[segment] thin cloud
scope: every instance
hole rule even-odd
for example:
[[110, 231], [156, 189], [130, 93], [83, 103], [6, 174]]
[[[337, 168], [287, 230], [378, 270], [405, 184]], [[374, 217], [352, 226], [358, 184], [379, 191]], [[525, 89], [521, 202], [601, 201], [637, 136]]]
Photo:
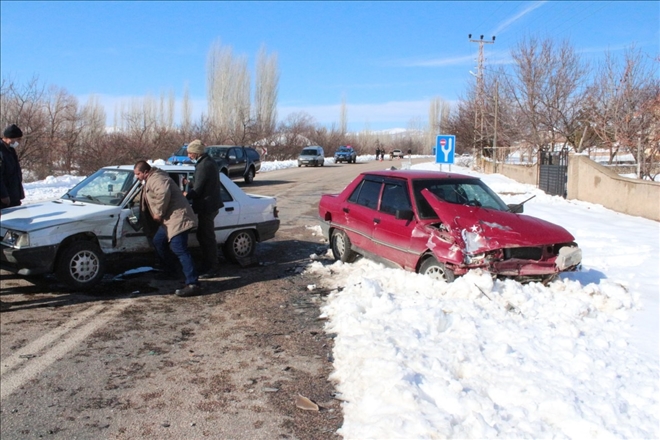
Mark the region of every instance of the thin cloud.
[[514, 16], [506, 20], [497, 27], [492, 33], [495, 35], [502, 33], [505, 29], [518, 20], [534, 10], [542, 6], [547, 1], [543, 0], [545, 1], [540, 1], [534, 2], [526, 8]]
[[402, 65], [406, 67], [433, 67], [440, 66], [459, 65], [463, 65], [473, 61], [475, 55], [466, 55], [468, 56], [453, 57], [436, 59], [416, 61], [411, 61], [403, 62]]
[[613, 52], [622, 51], [633, 48], [648, 47], [652, 47], [653, 44], [642, 45], [628, 42], [616, 45], [612, 45], [596, 47], [587, 47], [575, 50], [578, 53], [585, 54], [594, 53], [598, 53], [602, 54], [608, 52]]

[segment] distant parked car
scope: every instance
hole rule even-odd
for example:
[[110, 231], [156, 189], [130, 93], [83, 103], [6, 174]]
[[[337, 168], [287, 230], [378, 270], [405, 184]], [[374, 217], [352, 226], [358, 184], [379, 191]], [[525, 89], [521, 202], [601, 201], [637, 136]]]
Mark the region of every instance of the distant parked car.
[[356, 163], [356, 153], [354, 149], [350, 146], [340, 146], [338, 150], [335, 153], [334, 157], [335, 163], [345, 162], [350, 163]]
[[394, 149], [390, 154], [390, 160], [391, 160], [395, 158], [404, 158], [404, 154], [402, 150], [398, 149]]
[[252, 183], [255, 177], [256, 173], [260, 170], [261, 164], [260, 156], [257, 150], [251, 147], [239, 146], [216, 145], [206, 147], [206, 151], [210, 157], [214, 159], [219, 166], [220, 172], [233, 179], [239, 178], [243, 178], [246, 183]]
[[168, 158], [166, 162], [170, 164], [191, 164], [192, 162], [187, 155], [187, 144], [185, 144], [175, 152]]
[[[113, 257], [119, 258], [128, 253], [152, 252], [139, 220], [141, 185], [134, 177], [133, 165], [103, 167], [82, 181], [57, 200], [2, 209], [0, 229], [0, 267], [25, 276], [54, 273], [61, 282], [80, 290], [89, 289], [101, 281], [106, 269], [106, 258]], [[225, 175], [220, 173], [221, 195], [224, 206], [215, 220], [216, 243], [223, 246], [225, 257], [232, 262], [251, 257], [255, 250], [256, 243], [273, 238], [280, 225], [275, 198], [246, 193]], [[193, 179], [194, 167], [189, 165], [163, 165], [157, 167], [167, 172], [183, 191], [187, 189], [185, 182]], [[198, 247], [194, 232], [189, 237], [189, 247]]]
[[540, 219], [523, 215], [523, 204], [507, 205], [480, 179], [466, 175], [416, 170], [394, 170], [362, 173], [340, 193], [321, 195], [319, 211], [323, 233], [329, 241], [334, 256], [338, 261], [351, 262], [357, 254], [450, 282], [472, 269], [485, 269], [495, 277], [510, 278], [523, 282], [534, 281], [548, 282], [561, 272], [575, 270], [581, 262], [581, 251], [571, 234], [562, 227]]
[[323, 166], [325, 158], [323, 148], [319, 146], [311, 146], [303, 148], [298, 158], [298, 167], [301, 167], [303, 165], [308, 166], [312, 165], [316, 167], [317, 166]]

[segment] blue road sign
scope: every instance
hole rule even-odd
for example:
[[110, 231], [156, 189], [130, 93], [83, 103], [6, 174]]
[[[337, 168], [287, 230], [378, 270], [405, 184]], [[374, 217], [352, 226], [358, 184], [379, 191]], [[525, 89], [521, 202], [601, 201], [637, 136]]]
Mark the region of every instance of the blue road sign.
[[436, 155], [436, 163], [443, 164], [454, 164], [455, 146], [455, 135], [438, 135], [437, 138], [435, 151]]

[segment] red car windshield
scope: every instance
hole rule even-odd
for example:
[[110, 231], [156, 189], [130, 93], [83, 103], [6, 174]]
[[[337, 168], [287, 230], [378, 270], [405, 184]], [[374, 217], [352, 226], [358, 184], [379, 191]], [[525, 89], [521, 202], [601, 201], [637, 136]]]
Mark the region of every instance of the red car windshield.
[[481, 207], [508, 212], [509, 208], [498, 196], [479, 179], [423, 179], [418, 180], [413, 180], [413, 188], [414, 196], [420, 218], [427, 219], [439, 218], [436, 213], [421, 193], [422, 189], [427, 189], [437, 197], [449, 203]]

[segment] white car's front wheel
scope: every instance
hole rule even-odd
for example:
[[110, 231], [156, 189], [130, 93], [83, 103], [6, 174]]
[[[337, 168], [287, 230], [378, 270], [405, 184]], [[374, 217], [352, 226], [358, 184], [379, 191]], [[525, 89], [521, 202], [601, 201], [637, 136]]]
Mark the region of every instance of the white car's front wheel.
[[56, 277], [63, 283], [72, 288], [77, 289], [86, 290], [91, 288], [100, 282], [105, 272], [105, 260], [104, 255], [100, 248], [93, 242], [85, 240], [79, 240], [71, 243], [63, 250], [58, 259], [56, 270]]

